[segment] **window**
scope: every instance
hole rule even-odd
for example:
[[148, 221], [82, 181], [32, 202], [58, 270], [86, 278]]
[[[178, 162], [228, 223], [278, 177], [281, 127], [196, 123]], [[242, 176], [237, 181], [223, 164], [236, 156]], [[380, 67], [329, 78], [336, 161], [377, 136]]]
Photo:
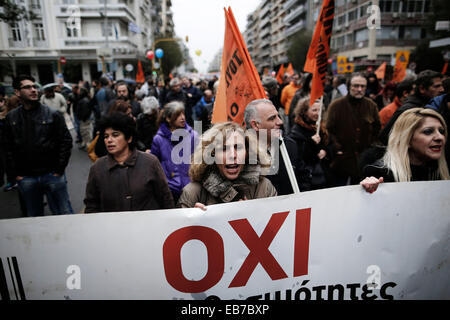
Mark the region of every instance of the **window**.
[[45, 36], [43, 24], [41, 23], [34, 23], [34, 37], [36, 40], [43, 41], [45, 40]]
[[20, 28], [18, 24], [19, 23], [12, 23], [10, 24], [12, 36], [13, 41], [22, 41], [21, 33]]
[[392, 12], [399, 12], [400, 10], [399, 11], [400, 7], [400, 2], [398, 1], [393, 1], [393, 7]]
[[366, 41], [368, 40], [368, 29], [363, 29], [356, 31], [355, 37], [355, 41], [357, 42]]
[[68, 38], [76, 38], [80, 36], [80, 31], [77, 27], [75, 23], [66, 23], [66, 34]]
[[[112, 38], [113, 34], [113, 27], [111, 22], [108, 22], [107, 29], [108, 27], [108, 37], [111, 36]], [[105, 36], [105, 26], [103, 21], [101, 24], [102, 37], [103, 36]]]
[[408, 7], [407, 12], [411, 13], [414, 12], [415, 8], [415, 1], [410, 1], [412, 0], [408, 1]]
[[430, 12], [430, 0], [425, 0], [424, 7], [424, 12]]
[[423, 1], [416, 1], [416, 6], [415, 11], [418, 12], [423, 12]]

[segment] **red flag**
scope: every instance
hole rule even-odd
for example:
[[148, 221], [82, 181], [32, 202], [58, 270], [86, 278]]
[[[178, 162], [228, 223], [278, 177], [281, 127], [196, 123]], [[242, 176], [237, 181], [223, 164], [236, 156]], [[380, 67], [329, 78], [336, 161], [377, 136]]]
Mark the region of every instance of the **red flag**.
[[282, 84], [283, 83], [284, 73], [284, 65], [283, 63], [278, 71], [277, 76], [277, 80], [279, 84]]
[[144, 73], [143, 70], [140, 60], [138, 60], [138, 69], [136, 77], [136, 82], [140, 83], [144, 83], [145, 81]]
[[226, 23], [224, 45], [223, 50], [221, 71], [218, 90], [214, 105], [212, 117], [212, 123], [231, 121], [243, 124], [244, 111], [247, 104], [256, 99], [265, 98], [265, 93], [260, 80], [259, 74], [254, 66], [246, 47], [242, 36], [239, 30], [230, 7], [225, 10], [225, 17]]
[[442, 71], [441, 74], [445, 75], [447, 73], [448, 65], [448, 61], [447, 61], [444, 66]]
[[324, 0], [316, 26], [313, 35], [305, 63], [304, 69], [305, 71], [313, 74], [311, 85], [311, 91], [310, 104], [312, 104], [323, 95], [324, 83], [328, 66], [329, 48], [335, 9], [334, 0]]

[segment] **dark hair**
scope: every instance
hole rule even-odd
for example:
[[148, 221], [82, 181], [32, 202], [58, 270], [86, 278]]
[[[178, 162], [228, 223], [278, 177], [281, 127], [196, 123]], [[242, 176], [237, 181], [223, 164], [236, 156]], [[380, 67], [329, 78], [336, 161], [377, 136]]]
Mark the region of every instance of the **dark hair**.
[[137, 137], [136, 124], [134, 120], [130, 117], [124, 114], [119, 112], [115, 112], [108, 115], [102, 118], [99, 122], [100, 137], [103, 137], [106, 129], [111, 128], [118, 131], [122, 132], [127, 140], [131, 137], [134, 139], [128, 144], [131, 150], [135, 148], [136, 144]]
[[444, 76], [438, 72], [430, 70], [425, 70], [419, 73], [415, 83], [416, 83], [416, 91], [417, 93], [421, 85], [424, 89], [428, 89], [433, 83], [433, 79], [437, 78], [441, 78]]
[[444, 88], [444, 93], [448, 94], [449, 92], [450, 94], [450, 78], [448, 78], [444, 80], [443, 81], [442, 83]]
[[30, 75], [23, 75], [23, 74], [18, 76], [13, 79], [13, 83], [12, 84], [14, 89], [19, 90], [20, 90], [22, 80], [29, 80], [33, 82], [35, 82], [35, 79]]
[[132, 108], [130, 103], [123, 98], [120, 97], [116, 99], [116, 100], [111, 107], [108, 113], [108, 114], [117, 113], [115, 112], [119, 113], [126, 114], [128, 110]]
[[396, 91], [395, 93], [396, 97], [400, 98], [403, 96], [403, 92], [406, 91], [411, 92], [411, 91], [413, 88], [414, 81], [412, 80], [404, 80], [397, 85]]

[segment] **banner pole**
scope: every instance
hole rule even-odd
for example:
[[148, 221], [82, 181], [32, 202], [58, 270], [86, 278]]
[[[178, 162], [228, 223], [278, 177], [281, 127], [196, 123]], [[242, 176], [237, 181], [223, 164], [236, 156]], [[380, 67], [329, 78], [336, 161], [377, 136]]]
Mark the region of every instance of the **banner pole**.
[[280, 146], [280, 151], [287, 171], [289, 178], [294, 194], [299, 194], [300, 192], [296, 178], [295, 173], [292, 166], [283, 138], [280, 136], [281, 143]]
[[320, 127], [322, 118], [323, 102], [323, 94], [320, 99], [320, 104], [319, 117], [316, 124], [317, 125], [316, 134], [319, 134], [320, 132]]

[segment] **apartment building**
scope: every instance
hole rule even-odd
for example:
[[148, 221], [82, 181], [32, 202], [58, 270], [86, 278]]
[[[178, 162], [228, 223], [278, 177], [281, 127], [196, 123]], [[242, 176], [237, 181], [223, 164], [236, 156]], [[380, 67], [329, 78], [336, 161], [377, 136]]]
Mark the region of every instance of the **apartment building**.
[[[336, 0], [336, 6], [331, 47], [334, 57], [338, 55], [345, 56], [355, 64], [356, 70], [363, 69], [370, 65], [378, 65], [384, 62], [390, 63], [395, 57], [396, 50], [412, 50], [422, 41], [429, 38], [427, 31], [427, 15], [431, 9], [431, 0], [376, 0], [372, 1], [348, 0]], [[373, 14], [367, 10], [372, 5], [377, 5], [380, 10], [378, 30], [376, 25], [369, 20], [369, 29], [367, 21]]]
[[312, 30], [318, 17], [321, 3], [319, 0], [262, 0], [258, 7], [247, 18], [247, 25], [244, 34], [248, 49], [254, 63], [259, 72], [263, 72], [266, 67], [271, 70], [276, 69], [283, 63], [288, 63], [287, 51], [289, 44], [289, 38], [297, 32], [303, 29], [308, 29]]
[[97, 78], [104, 71], [103, 66], [118, 79], [135, 76], [137, 60], [146, 61], [145, 54], [151, 47], [156, 36], [174, 32], [170, 0], [14, 0], [19, 4], [34, 12], [38, 19], [9, 24], [1, 22], [0, 41], [0, 80], [7, 81], [11, 74], [29, 73], [43, 84], [57, 81], [59, 71], [63, 74], [65, 82], [73, 82], [81, 79], [87, 81]]

